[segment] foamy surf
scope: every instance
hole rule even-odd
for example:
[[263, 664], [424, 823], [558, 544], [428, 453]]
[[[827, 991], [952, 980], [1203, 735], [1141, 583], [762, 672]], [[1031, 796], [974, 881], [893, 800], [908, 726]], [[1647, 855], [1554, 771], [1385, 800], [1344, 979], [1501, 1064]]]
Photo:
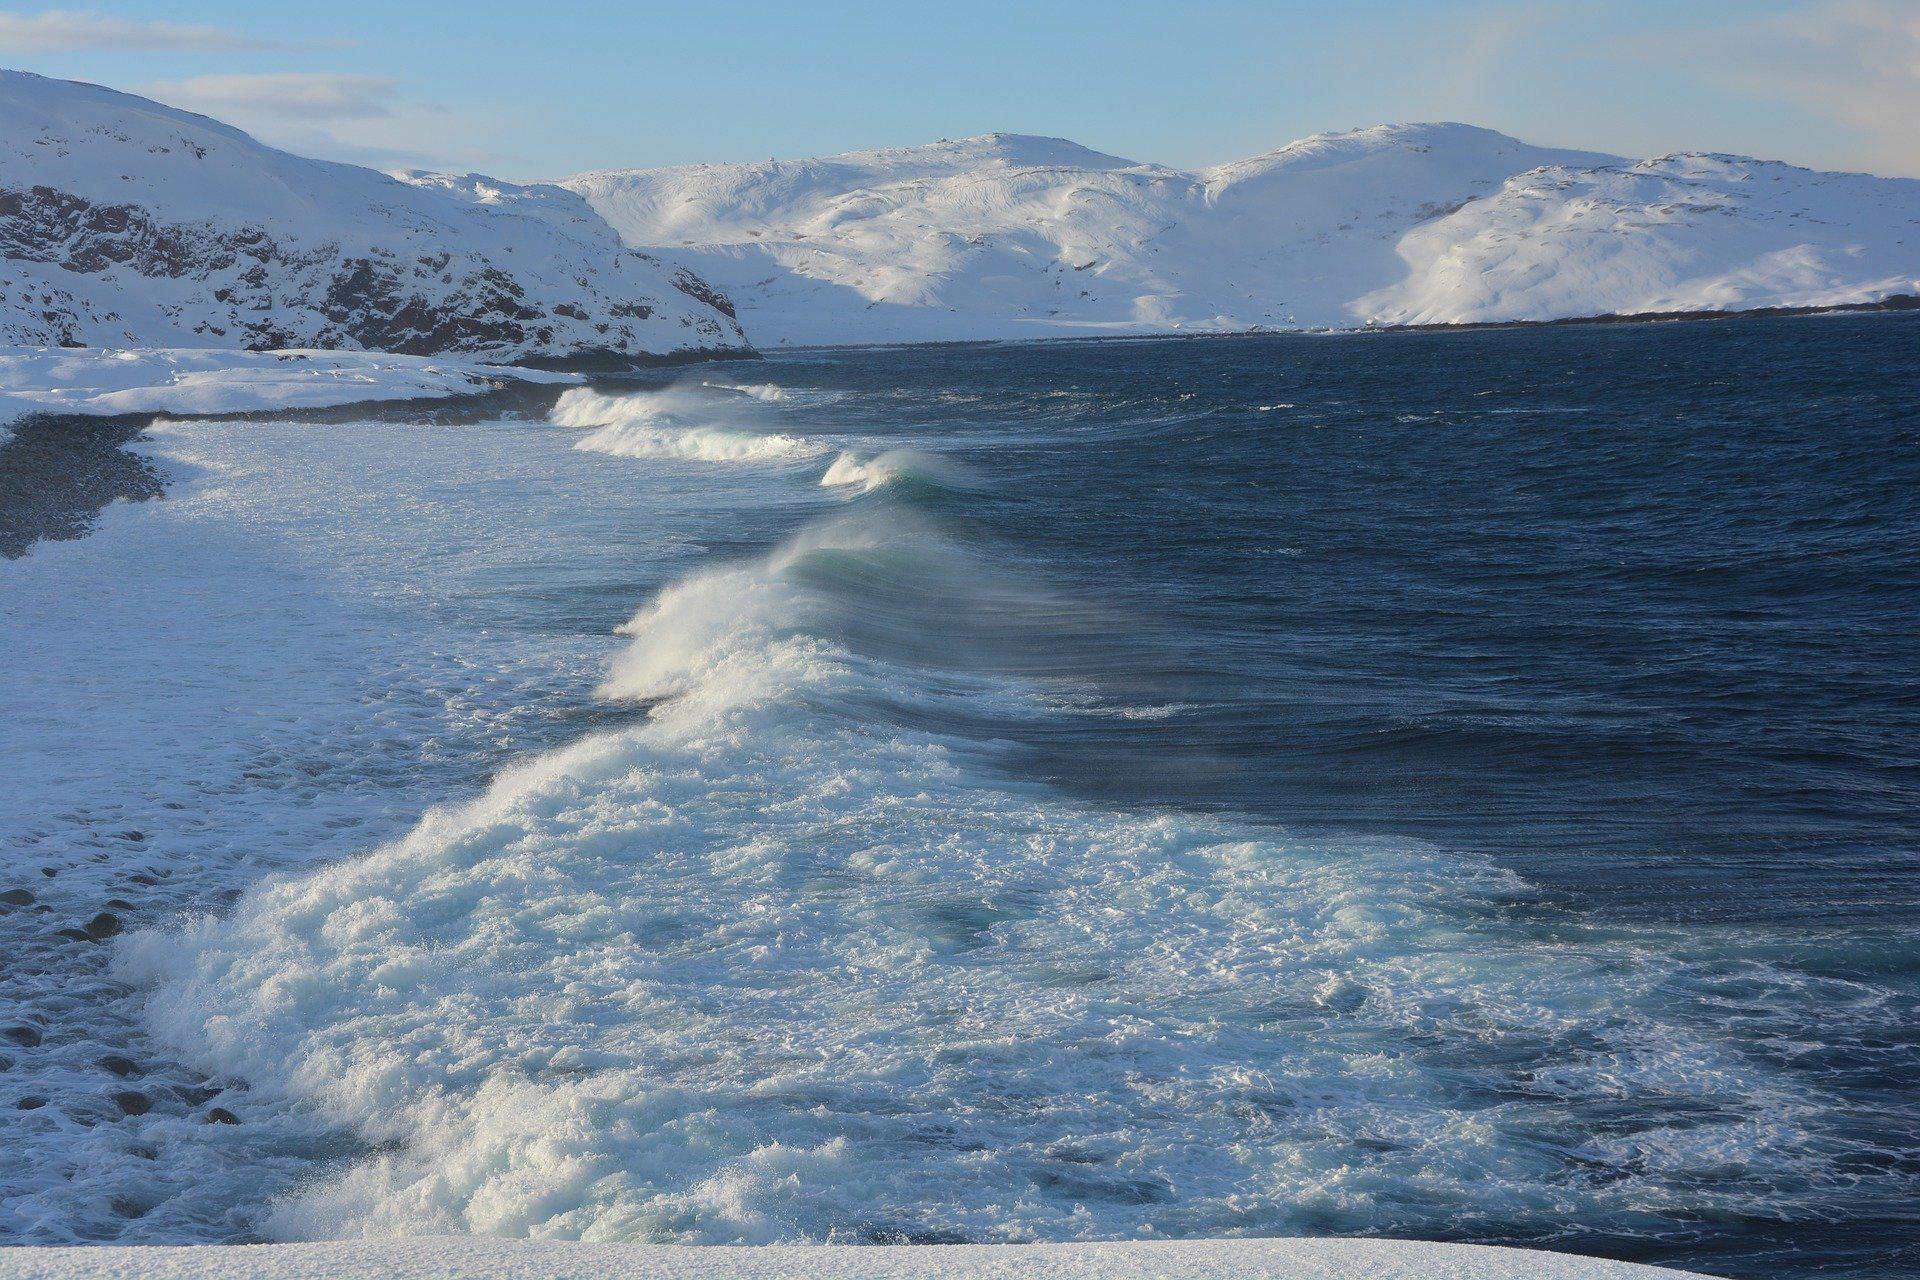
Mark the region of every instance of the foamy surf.
[[763, 402], [772, 403], [784, 402], [792, 399], [792, 394], [788, 389], [775, 384], [745, 384], [706, 382], [702, 386], [738, 393]]
[[977, 483], [970, 473], [952, 461], [919, 450], [900, 448], [869, 454], [852, 449], [840, 452], [821, 477], [820, 486], [864, 493], [898, 482], [916, 482], [946, 488], [967, 488]]
[[[1686, 963], [1655, 945], [1562, 922], [1543, 932], [1503, 923], [1527, 889], [1489, 864], [1398, 840], [1296, 840], [1250, 823], [1096, 809], [1011, 778], [993, 746], [956, 729], [984, 703], [1003, 716], [1046, 716], [1047, 697], [1021, 680], [863, 650], [863, 615], [910, 579], [919, 596], [992, 602], [991, 570], [925, 523], [883, 512], [819, 522], [767, 557], [675, 583], [634, 616], [601, 693], [654, 706], [647, 719], [509, 768], [477, 800], [436, 810], [406, 837], [352, 862], [256, 888], [226, 917], [130, 943], [125, 976], [147, 988], [150, 1032], [201, 1068], [248, 1080], [258, 1098], [367, 1145], [373, 1153], [282, 1198], [266, 1225], [284, 1239], [444, 1233], [705, 1243], [1076, 1240], [1314, 1230], [1431, 1233], [1435, 1209], [1496, 1221], [1546, 1212], [1592, 1224], [1625, 1223], [1680, 1185], [1720, 1213], [1761, 1212], [1768, 1188], [1716, 1179], [1716, 1170], [1824, 1161], [1816, 1094], [1663, 1014], [1651, 992], [1696, 982]], [[1463, 1025], [1498, 1046], [1516, 1095], [1463, 1109], [1452, 1042]], [[1686, 1113], [1687, 1128], [1610, 1150], [1588, 1112], [1630, 1104]], [[1584, 1177], [1549, 1150], [1584, 1151]]]
[[556, 425], [588, 431], [573, 447], [618, 457], [736, 463], [790, 460], [819, 454], [824, 448], [807, 440], [777, 432], [756, 432], [712, 420], [727, 415], [717, 398], [686, 388], [612, 395], [576, 387], [563, 393], [548, 416]]

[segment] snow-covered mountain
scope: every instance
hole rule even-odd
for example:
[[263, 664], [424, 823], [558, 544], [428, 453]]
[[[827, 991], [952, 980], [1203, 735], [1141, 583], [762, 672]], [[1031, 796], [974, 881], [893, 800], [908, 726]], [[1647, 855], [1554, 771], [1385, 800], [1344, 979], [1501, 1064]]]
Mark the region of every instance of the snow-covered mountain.
[[1814, 171], [1790, 165], [1729, 155], [1677, 154], [1637, 163], [1587, 168], [1556, 166], [1515, 176], [1493, 194], [1412, 230], [1397, 245], [1409, 271], [1402, 280], [1356, 301], [1356, 314], [1379, 323], [1454, 323], [1581, 316], [1855, 305], [1920, 294], [1920, 181]]
[[1536, 147], [1458, 123], [1385, 126], [1309, 138], [1268, 154], [1196, 173], [1134, 162], [1057, 139], [1001, 134], [821, 159], [589, 172], [553, 185], [518, 185], [477, 175], [395, 174], [289, 156], [208, 118], [95, 86], [0, 70], [0, 344], [247, 348], [302, 347], [473, 354], [495, 360], [650, 355], [787, 343], [902, 341], [1560, 319], [1595, 315], [1861, 304], [1920, 293], [1920, 181], [1825, 173], [1725, 155], [1678, 155], [1637, 163], [1599, 154]]
[[629, 248], [578, 196], [556, 187], [515, 185], [478, 176], [392, 175], [288, 155], [211, 119], [96, 86], [0, 70], [0, 344], [243, 348], [322, 347], [418, 354], [461, 352], [502, 359], [644, 356], [745, 346], [729, 303], [691, 271]]
[[1003, 134], [821, 159], [592, 172], [564, 179], [632, 244], [676, 253], [728, 293], [758, 344], [1061, 336], [1080, 333], [1318, 327], [1572, 318], [1605, 314], [1852, 304], [1920, 293], [1920, 184], [1722, 156], [1676, 155], [1637, 164], [1602, 154], [1538, 148], [1488, 130], [1450, 123], [1378, 127], [1309, 138], [1263, 156], [1193, 173], [1108, 156], [1063, 140]]

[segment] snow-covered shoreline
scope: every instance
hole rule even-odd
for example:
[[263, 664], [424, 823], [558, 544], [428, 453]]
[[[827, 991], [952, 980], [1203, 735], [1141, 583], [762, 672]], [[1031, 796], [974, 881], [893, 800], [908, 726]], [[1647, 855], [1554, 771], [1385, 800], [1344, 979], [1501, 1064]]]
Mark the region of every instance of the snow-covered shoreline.
[[321, 408], [368, 402], [427, 399], [482, 393], [517, 383], [573, 383], [579, 375], [503, 366], [467, 359], [324, 350], [239, 351], [207, 349], [0, 347], [0, 423], [32, 413], [102, 416], [143, 413], [207, 415]]
[[1669, 324], [1757, 319], [1898, 314], [1920, 310], [1920, 294], [1895, 294], [1874, 302], [1807, 306], [1631, 313], [1608, 313], [1560, 318], [1359, 325], [1294, 329], [1254, 328], [1195, 330], [1053, 333], [973, 339], [818, 342], [779, 345], [782, 353], [883, 351], [927, 347], [1037, 346], [1227, 340], [1284, 337], [1317, 337], [1336, 338], [1403, 334], [1462, 334], [1486, 331]]
[[0, 1248], [0, 1280], [432, 1280], [469, 1276], [503, 1280], [583, 1280], [642, 1276], [663, 1280], [1106, 1280], [1652, 1280], [1694, 1273], [1562, 1254], [1483, 1246], [1383, 1240], [1264, 1239], [1025, 1245], [823, 1246], [713, 1247], [444, 1238], [250, 1246]]
[[155, 417], [275, 416], [436, 400], [491, 403], [514, 390], [555, 393], [581, 380], [578, 374], [503, 367], [469, 360], [353, 352], [301, 350], [255, 352], [200, 349], [0, 348], [0, 444], [6, 467], [0, 474], [0, 559], [18, 556], [42, 540], [83, 537], [108, 502], [154, 498], [164, 491], [164, 481], [143, 459], [125, 449]]

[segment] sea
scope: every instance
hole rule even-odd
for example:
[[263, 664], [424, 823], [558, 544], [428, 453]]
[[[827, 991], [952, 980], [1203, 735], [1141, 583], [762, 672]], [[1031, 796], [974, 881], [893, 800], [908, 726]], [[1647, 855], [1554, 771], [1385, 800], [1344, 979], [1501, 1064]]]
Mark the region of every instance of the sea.
[[766, 1245], [1363, 1235], [1516, 1244], [1749, 1277], [1920, 1277], [1920, 316], [1891, 314], [1528, 328], [809, 350], [597, 379], [534, 405], [156, 424], [136, 447], [168, 485], [164, 498], [108, 507], [91, 534], [0, 563], [1, 782], [1, 1240], [162, 1243], [435, 1234]]

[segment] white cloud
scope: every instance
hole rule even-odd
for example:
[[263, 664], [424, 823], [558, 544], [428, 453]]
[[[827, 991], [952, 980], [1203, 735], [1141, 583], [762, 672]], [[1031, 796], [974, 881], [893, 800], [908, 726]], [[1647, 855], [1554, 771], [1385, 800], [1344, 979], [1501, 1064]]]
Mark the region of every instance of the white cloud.
[[142, 87], [140, 92], [169, 104], [226, 120], [235, 117], [302, 120], [368, 119], [394, 116], [399, 101], [398, 82], [390, 77], [363, 74], [306, 73], [217, 74], [154, 82]]
[[469, 116], [405, 99], [394, 78], [364, 74], [295, 72], [289, 73], [218, 74], [154, 82], [138, 87], [136, 91], [165, 103], [206, 115], [243, 128], [268, 143], [301, 154], [380, 167], [482, 168], [494, 157], [479, 143], [485, 122]]
[[84, 11], [51, 10], [35, 13], [0, 11], [0, 53], [19, 54], [82, 50], [244, 51], [286, 46], [280, 42], [263, 40], [218, 27], [164, 22], [137, 22]]
[[1853, 161], [1883, 172], [1920, 174], [1920, 58], [1920, 4], [1912, 0], [1810, 0], [1795, 9], [1759, 19], [1693, 33], [1653, 52], [1663, 60], [1680, 62], [1712, 83], [1761, 100], [1791, 103], [1846, 128], [1858, 139]]

